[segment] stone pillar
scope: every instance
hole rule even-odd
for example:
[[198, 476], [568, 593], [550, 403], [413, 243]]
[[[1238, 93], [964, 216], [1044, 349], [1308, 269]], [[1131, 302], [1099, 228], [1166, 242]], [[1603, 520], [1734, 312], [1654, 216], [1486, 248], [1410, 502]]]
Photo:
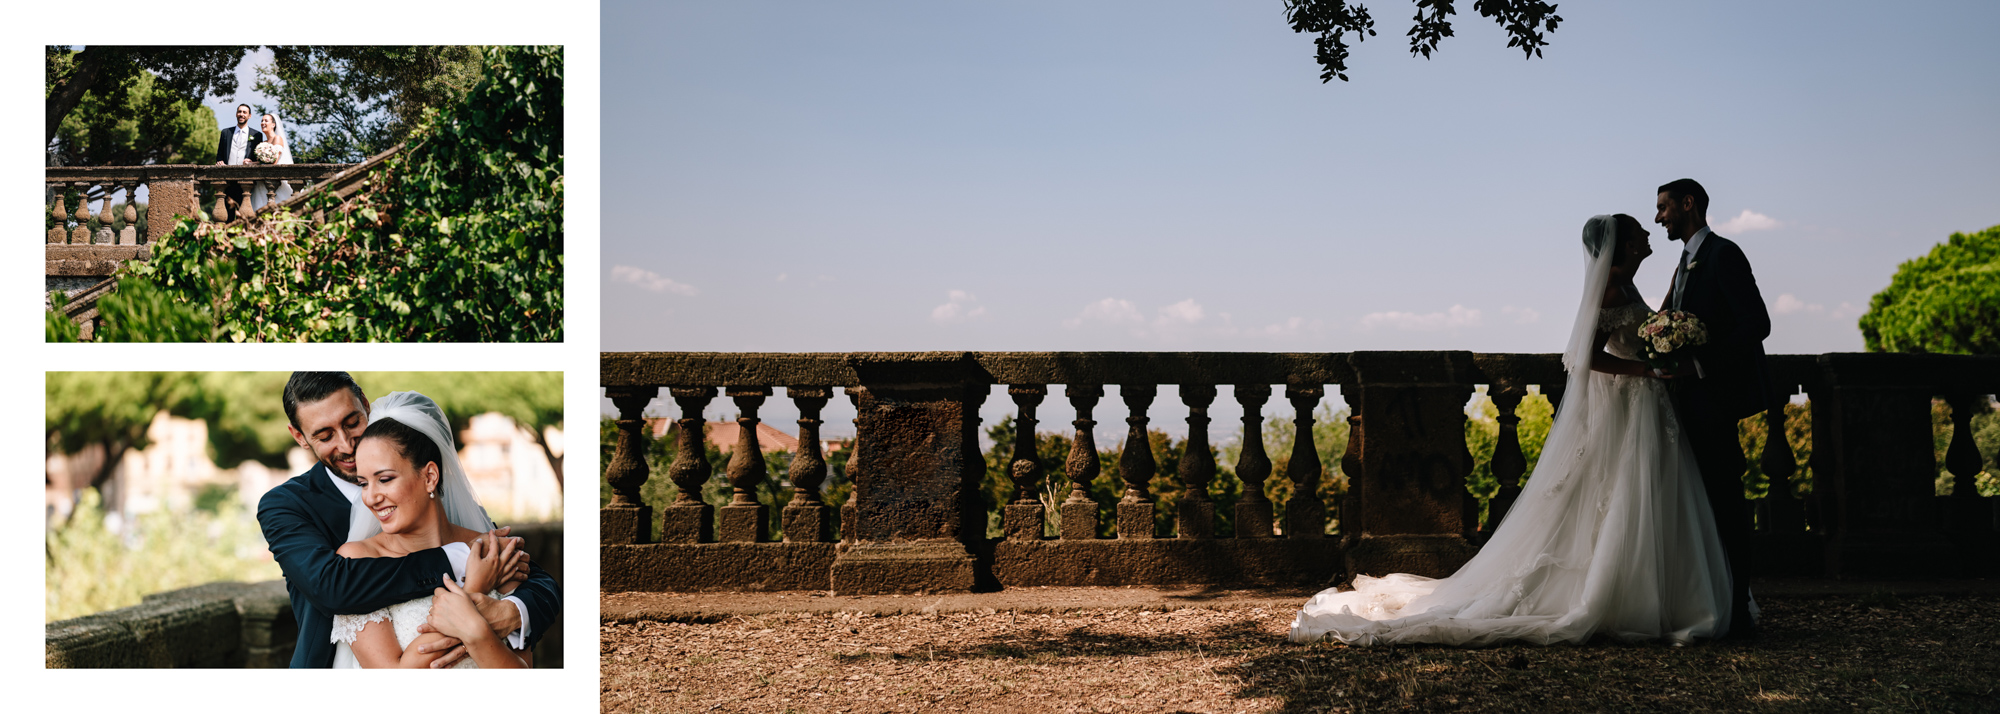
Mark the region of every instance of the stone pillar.
[[968, 353], [924, 353], [912, 355], [857, 355], [852, 362], [864, 388], [858, 397], [857, 455], [868, 467], [856, 477], [850, 503], [856, 508], [852, 546], [836, 558], [832, 570], [832, 589], [839, 594], [910, 592], [969, 592], [975, 584], [976, 559], [963, 540], [974, 530], [984, 537], [984, 515], [976, 491], [984, 466], [977, 437], [978, 409], [990, 385]]
[[649, 475], [645, 458], [647, 438], [642, 432], [646, 425], [642, 415], [644, 409], [658, 393], [657, 387], [610, 387], [605, 390], [619, 411], [617, 444], [605, 477], [613, 491], [613, 500], [600, 511], [600, 525], [601, 545], [651, 543], [651, 508], [643, 503], [639, 494]]
[[1350, 432], [1350, 453], [1358, 442], [1358, 470], [1350, 473], [1349, 507], [1343, 509], [1347, 568], [1350, 574], [1384, 575], [1395, 571], [1442, 578], [1457, 570], [1476, 551], [1463, 535], [1468, 532], [1465, 483], [1470, 458], [1464, 441], [1465, 405], [1473, 393], [1474, 366], [1471, 352], [1354, 352], [1349, 357], [1356, 374], [1356, 384], [1343, 390], [1360, 421]]
[[171, 232], [181, 218], [194, 216], [200, 211], [193, 169], [189, 167], [182, 171], [167, 173], [160, 170], [149, 170], [146, 184], [149, 195], [147, 213], [148, 227], [143, 243], [152, 244]]
[[726, 392], [739, 409], [737, 440], [727, 466], [727, 475], [733, 490], [732, 501], [720, 509], [720, 524], [717, 534], [719, 540], [725, 542], [763, 542], [768, 540], [768, 509], [756, 498], [756, 488], [766, 480], [768, 473], [758, 439], [758, 409], [772, 391], [769, 386], [729, 387]]
[[1827, 574], [1844, 579], [1935, 577], [1951, 571], [1951, 545], [1941, 529], [1940, 499], [1935, 496], [1934, 480], [1938, 472], [1930, 423], [1931, 386], [1915, 382], [1929, 379], [1918, 355], [1835, 353], [1818, 356], [1822, 382], [1811, 393], [1816, 492], [1827, 488], [1832, 499], [1821, 499], [1835, 533], [1826, 547]]

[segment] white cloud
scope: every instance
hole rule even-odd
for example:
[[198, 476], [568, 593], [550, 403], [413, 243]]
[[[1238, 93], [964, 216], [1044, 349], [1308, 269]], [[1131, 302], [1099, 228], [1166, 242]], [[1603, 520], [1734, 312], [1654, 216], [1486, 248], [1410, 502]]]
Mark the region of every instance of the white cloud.
[[788, 274], [782, 272], [776, 279], [777, 282], [785, 282], [788, 278]]
[[1832, 312], [1831, 316], [1836, 319], [1848, 319], [1859, 318], [1866, 310], [1849, 302], [1842, 301]]
[[1817, 303], [1808, 303], [1788, 292], [1779, 296], [1771, 305], [1771, 312], [1778, 315], [1786, 315], [1803, 312], [1813, 314], [1821, 314], [1825, 312], [1825, 307]]
[[653, 292], [663, 292], [686, 296], [694, 296], [699, 294], [699, 290], [694, 286], [675, 281], [648, 270], [624, 265], [613, 266], [611, 275], [614, 280], [629, 283]]
[[1088, 322], [1112, 325], [1135, 324], [1145, 324], [1145, 318], [1131, 301], [1107, 297], [1084, 308], [1077, 317], [1062, 321], [1064, 327], [1074, 329]]
[[950, 324], [961, 323], [984, 314], [984, 307], [975, 305], [977, 298], [968, 292], [960, 290], [949, 290], [948, 295], [948, 302], [933, 309], [931, 318], [941, 324]]
[[1512, 306], [1506, 306], [1501, 309], [1503, 314], [1513, 319], [1515, 324], [1533, 324], [1539, 322], [1540, 316], [1538, 311], [1532, 309]]
[[1746, 209], [1737, 216], [1714, 226], [1717, 232], [1724, 234], [1738, 234], [1761, 230], [1768, 230], [1780, 227], [1782, 223], [1768, 216]]
[[1379, 326], [1391, 327], [1406, 331], [1433, 331], [1478, 326], [1481, 321], [1481, 310], [1469, 309], [1459, 305], [1453, 305], [1446, 311], [1420, 314], [1394, 311], [1370, 313], [1361, 319], [1362, 329], [1372, 329]]
[[1156, 325], [1165, 326], [1173, 324], [1192, 324], [1200, 322], [1204, 316], [1204, 310], [1193, 298], [1188, 299], [1159, 309], [1159, 317], [1155, 320]]

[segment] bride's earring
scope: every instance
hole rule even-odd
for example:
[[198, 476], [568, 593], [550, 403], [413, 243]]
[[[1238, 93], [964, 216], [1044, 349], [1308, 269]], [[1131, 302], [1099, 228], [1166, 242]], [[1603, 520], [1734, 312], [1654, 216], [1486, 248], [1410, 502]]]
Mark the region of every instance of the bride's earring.
[[436, 494], [435, 490], [431, 490], [428, 495], [431, 499], [435, 499]]

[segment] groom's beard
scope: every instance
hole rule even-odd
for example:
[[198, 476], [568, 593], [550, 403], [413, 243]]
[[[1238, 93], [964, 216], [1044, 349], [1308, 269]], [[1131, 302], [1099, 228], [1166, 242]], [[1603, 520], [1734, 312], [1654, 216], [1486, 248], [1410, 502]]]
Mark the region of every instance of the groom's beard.
[[[352, 483], [359, 483], [358, 470], [354, 462], [354, 453], [343, 454], [336, 452], [331, 452], [323, 456], [321, 460], [334, 475]], [[348, 464], [343, 467], [342, 462]]]

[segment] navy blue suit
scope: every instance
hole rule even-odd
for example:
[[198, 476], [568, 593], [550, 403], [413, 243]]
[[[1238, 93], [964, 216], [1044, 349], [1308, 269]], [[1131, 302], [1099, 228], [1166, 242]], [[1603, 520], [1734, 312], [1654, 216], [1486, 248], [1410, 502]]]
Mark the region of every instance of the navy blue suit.
[[[1773, 397], [1762, 342], [1770, 333], [1770, 319], [1746, 256], [1735, 243], [1710, 232], [1690, 259], [1693, 267], [1685, 272], [1680, 307], [1704, 323], [1709, 340], [1690, 352], [1701, 366], [1701, 377], [1689, 376], [1672, 381], [1673, 404], [1695, 455], [1716, 521], [1719, 537], [1729, 561], [1732, 584], [1732, 630], [1746, 631], [1752, 626], [1748, 614], [1750, 511], [1742, 478], [1747, 466], [1738, 438], [1737, 421], [1768, 409]], [[1673, 308], [1672, 285], [1661, 309]]]
[[[331, 481], [334, 477], [321, 462], [305, 473], [269, 490], [260, 500], [257, 516], [269, 548], [284, 574], [299, 632], [291, 668], [324, 668], [332, 666], [335, 649], [330, 640], [333, 614], [365, 614], [394, 604], [431, 595], [453, 568], [442, 547], [419, 551], [402, 558], [345, 558], [335, 552], [346, 542], [351, 504]], [[556, 623], [560, 610], [560, 588], [548, 573], [532, 563], [530, 577], [514, 593], [527, 608], [530, 628], [527, 644], [531, 649], [543, 633]]]

